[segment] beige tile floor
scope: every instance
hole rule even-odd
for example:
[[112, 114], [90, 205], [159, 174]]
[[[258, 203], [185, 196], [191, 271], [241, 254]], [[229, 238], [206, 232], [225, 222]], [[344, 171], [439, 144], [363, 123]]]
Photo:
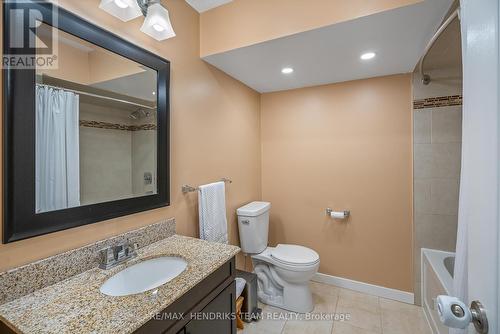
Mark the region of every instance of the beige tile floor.
[[[312, 315], [301, 315], [262, 304], [260, 306], [263, 310], [263, 317], [260, 321], [245, 325], [245, 330], [239, 330], [237, 334], [300, 334], [304, 333], [309, 334], [432, 334], [421, 307], [402, 303], [370, 295], [313, 282], [311, 286], [315, 305]], [[331, 316], [321, 319], [320, 315], [326, 315], [334, 313], [337, 317], [344, 316], [350, 318], [345, 320], [335, 319]]]

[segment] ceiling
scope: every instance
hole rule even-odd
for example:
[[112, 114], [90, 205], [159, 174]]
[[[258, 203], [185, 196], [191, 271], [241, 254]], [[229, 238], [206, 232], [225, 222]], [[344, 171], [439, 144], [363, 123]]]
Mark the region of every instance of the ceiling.
[[[425, 0], [420, 3], [301, 33], [205, 57], [204, 60], [261, 93], [339, 82], [386, 75], [412, 72], [420, 58], [426, 45], [439, 26], [454, 0]], [[378, 55], [370, 61], [362, 61], [359, 55], [369, 51], [374, 52]], [[285, 67], [294, 67], [294, 73], [285, 76], [280, 70]]]
[[138, 73], [94, 84], [91, 86], [110, 91], [124, 95], [152, 102], [156, 101], [157, 72], [151, 69], [146, 69], [145, 71]]
[[228, 3], [232, 1], [233, 0], [187, 0], [185, 1], [191, 5], [191, 7], [192, 7], [200, 13]]
[[458, 19], [455, 19], [442, 33], [430, 50], [425, 60], [425, 69], [428, 70], [447, 69], [454, 68], [461, 69], [462, 65], [462, 58], [461, 39], [460, 24]]

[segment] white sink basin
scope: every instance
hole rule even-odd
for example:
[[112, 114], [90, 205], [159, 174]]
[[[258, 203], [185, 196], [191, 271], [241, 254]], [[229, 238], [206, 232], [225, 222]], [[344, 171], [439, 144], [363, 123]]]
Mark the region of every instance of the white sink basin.
[[183, 259], [179, 257], [160, 257], [138, 263], [119, 272], [110, 278], [101, 286], [100, 291], [104, 294], [111, 296], [125, 296], [144, 292], [158, 287], [170, 281], [182, 273], [187, 268], [187, 262]]

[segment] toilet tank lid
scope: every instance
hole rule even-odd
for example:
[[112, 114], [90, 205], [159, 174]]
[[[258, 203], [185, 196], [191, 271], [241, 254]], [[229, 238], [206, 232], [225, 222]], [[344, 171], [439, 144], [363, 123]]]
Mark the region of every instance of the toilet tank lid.
[[258, 216], [270, 210], [271, 203], [267, 202], [260, 202], [256, 201], [245, 205], [245, 206], [241, 207], [237, 209], [237, 215], [240, 216], [253, 217]]

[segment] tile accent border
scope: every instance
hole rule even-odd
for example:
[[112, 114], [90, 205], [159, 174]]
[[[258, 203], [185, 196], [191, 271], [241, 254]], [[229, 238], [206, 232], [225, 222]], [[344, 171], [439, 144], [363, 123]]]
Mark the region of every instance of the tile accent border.
[[451, 96], [446, 96], [436, 97], [421, 99], [413, 101], [413, 108], [417, 110], [419, 109], [434, 108], [451, 106], [455, 106], [462, 105], [463, 99], [462, 95], [455, 95]]
[[1, 273], [0, 274], [0, 305], [24, 296], [28, 294], [89, 270], [99, 265], [99, 250], [114, 245], [118, 244], [130, 239], [139, 244], [139, 248], [144, 247], [156, 242], [174, 235], [176, 226], [175, 219], [171, 218], [134, 230], [115, 236], [75, 249], [59, 254]]
[[331, 285], [356, 291], [368, 294], [409, 304], [414, 304], [414, 294], [409, 292], [394, 289], [371, 284], [352, 280], [346, 278], [338, 277], [320, 273], [317, 273], [312, 279], [312, 281]]
[[132, 131], [155, 130], [156, 130], [158, 125], [154, 124], [133, 125], [129, 125], [97, 121], [80, 120], [78, 124], [82, 127], [86, 127], [115, 130]]

